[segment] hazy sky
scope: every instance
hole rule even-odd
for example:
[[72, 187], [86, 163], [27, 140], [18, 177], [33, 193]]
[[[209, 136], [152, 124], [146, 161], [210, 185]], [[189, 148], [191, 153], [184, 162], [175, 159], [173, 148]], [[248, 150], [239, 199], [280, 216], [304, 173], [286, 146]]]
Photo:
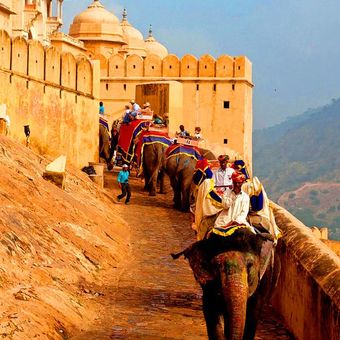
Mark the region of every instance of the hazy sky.
[[[255, 86], [253, 94], [254, 114], [254, 128], [266, 127], [285, 120], [286, 117], [302, 113], [307, 109], [326, 104], [333, 98], [340, 98], [340, 0], [212, 0], [208, 1], [198, 0], [101, 0], [102, 4], [120, 18], [123, 7], [127, 8], [129, 22], [147, 36], [149, 24], [152, 24], [155, 38], [165, 45], [169, 51], [181, 57], [188, 52], [198, 57], [209, 52], [215, 58], [222, 54], [228, 54], [232, 56], [245, 55], [253, 62], [253, 79]], [[86, 8], [93, 0], [64, 0], [64, 31], [67, 32], [74, 16]]]

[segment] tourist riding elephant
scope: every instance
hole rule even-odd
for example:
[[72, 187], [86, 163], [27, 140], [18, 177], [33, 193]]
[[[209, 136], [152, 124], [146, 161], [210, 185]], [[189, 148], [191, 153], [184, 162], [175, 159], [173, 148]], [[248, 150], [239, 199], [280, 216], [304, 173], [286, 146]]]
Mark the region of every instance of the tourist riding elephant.
[[113, 167], [110, 161], [110, 139], [107, 129], [101, 124], [99, 124], [99, 157], [104, 159], [107, 164], [109, 170], [111, 170]]
[[160, 188], [160, 194], [164, 193], [164, 171], [162, 167], [164, 160], [164, 154], [166, 147], [166, 145], [159, 143], [150, 144], [144, 145], [143, 150], [143, 157], [142, 162], [145, 181], [145, 185], [144, 189], [148, 191], [150, 196], [156, 196], [157, 180], [159, 180]]
[[203, 149], [198, 149], [199, 153], [199, 156], [192, 155], [188, 152], [189, 150], [184, 150], [185, 146], [179, 148], [183, 148], [183, 152], [179, 152], [176, 154], [169, 154], [166, 156], [164, 168], [166, 172], [170, 178], [170, 182], [174, 193], [174, 208], [184, 211], [188, 211], [190, 206], [190, 196], [192, 180], [195, 167], [198, 157], [203, 157], [209, 160], [215, 159], [214, 155], [211, 151]]
[[229, 339], [237, 340], [248, 339], [254, 339], [257, 324], [262, 307], [269, 298], [277, 282], [280, 270], [280, 263], [278, 257], [274, 256], [273, 236], [266, 232], [256, 234], [245, 228], [239, 228], [231, 235], [226, 237], [211, 233], [209, 238], [197, 242], [179, 254], [172, 254], [173, 258], [177, 258], [183, 254], [187, 258], [196, 278], [203, 290], [203, 309], [208, 335], [210, 340]]

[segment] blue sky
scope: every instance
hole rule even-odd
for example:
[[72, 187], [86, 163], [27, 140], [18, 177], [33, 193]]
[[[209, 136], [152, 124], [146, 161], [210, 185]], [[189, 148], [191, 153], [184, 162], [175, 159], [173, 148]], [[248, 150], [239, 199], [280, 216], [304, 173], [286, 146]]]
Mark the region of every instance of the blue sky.
[[[340, 0], [212, 0], [101, 0], [102, 4], [120, 18], [123, 7], [128, 9], [128, 21], [146, 36], [150, 24], [152, 24], [155, 38], [165, 45], [171, 53], [181, 56], [188, 53], [198, 56], [208, 53], [216, 58], [222, 54], [228, 54], [232, 56], [245, 55], [253, 62], [253, 80], [255, 85], [253, 101], [254, 107], [254, 129], [268, 127], [284, 120], [289, 116], [302, 113], [306, 110], [329, 103], [331, 99], [340, 97]], [[64, 0], [64, 29], [66, 33], [74, 16], [86, 8], [93, 0]]]

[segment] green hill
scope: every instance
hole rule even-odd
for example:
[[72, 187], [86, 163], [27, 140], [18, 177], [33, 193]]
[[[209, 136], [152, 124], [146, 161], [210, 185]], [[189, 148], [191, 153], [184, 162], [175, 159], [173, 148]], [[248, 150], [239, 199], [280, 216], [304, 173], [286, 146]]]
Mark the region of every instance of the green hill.
[[[307, 183], [314, 183], [323, 182], [340, 183], [340, 99], [335, 99], [328, 105], [315, 109], [310, 109], [301, 115], [293, 117], [278, 125], [266, 129], [254, 131], [253, 140], [253, 172], [262, 180], [269, 195], [274, 201], [278, 201], [280, 197], [286, 193], [295, 191]], [[331, 228], [340, 227], [339, 220], [335, 215], [330, 222], [327, 217], [322, 220], [310, 217], [321, 215], [314, 203], [314, 206], [304, 206], [297, 209], [287, 208], [294, 213], [298, 211], [310, 211], [308, 218], [303, 214], [303, 222], [311, 221], [322, 222], [326, 221]], [[334, 200], [340, 199], [334, 196]]]

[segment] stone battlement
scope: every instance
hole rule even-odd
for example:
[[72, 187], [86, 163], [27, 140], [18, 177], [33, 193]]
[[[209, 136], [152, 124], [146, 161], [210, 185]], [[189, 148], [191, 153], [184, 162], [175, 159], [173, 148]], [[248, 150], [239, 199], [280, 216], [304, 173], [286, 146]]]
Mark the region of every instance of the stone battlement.
[[158, 56], [154, 55], [149, 55], [144, 58], [136, 55], [131, 55], [126, 58], [118, 54], [116, 54], [107, 59], [104, 55], [97, 55], [92, 58], [100, 60], [101, 66], [101, 77], [113, 78], [136, 77], [190, 78], [228, 78], [243, 79], [252, 84], [252, 67], [251, 63], [245, 56], [233, 57], [226, 55], [222, 55], [215, 60], [211, 55], [203, 55], [198, 59], [192, 55], [188, 54], [179, 59], [176, 55], [169, 55], [162, 59]]

